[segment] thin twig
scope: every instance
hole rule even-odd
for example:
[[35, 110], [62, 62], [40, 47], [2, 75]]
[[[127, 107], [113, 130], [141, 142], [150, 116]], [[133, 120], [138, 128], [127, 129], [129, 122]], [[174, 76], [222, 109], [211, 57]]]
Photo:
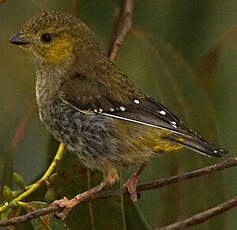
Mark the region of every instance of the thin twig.
[[[160, 188], [168, 185], [176, 183], [181, 180], [183, 181], [188, 180], [205, 175], [208, 175], [215, 172], [232, 167], [237, 166], [237, 158], [230, 158], [220, 163], [209, 166], [196, 170], [179, 175], [173, 176], [165, 179], [161, 179], [148, 183], [137, 186], [137, 191], [140, 192], [148, 190]], [[7, 220], [0, 221], [0, 226], [4, 226], [15, 225], [38, 217], [57, 212], [63, 209], [59, 207], [54, 205], [49, 205], [47, 208], [39, 209], [21, 216], [12, 218]], [[93, 201], [96, 200], [108, 198], [121, 195], [121, 194], [128, 195], [128, 194], [125, 188], [124, 188], [113, 191], [103, 191], [96, 194], [96, 195], [85, 200], [83, 202]], [[233, 206], [234, 201], [231, 200], [224, 203], [216, 208], [210, 209], [211, 211], [208, 212], [208, 216], [206, 213], [208, 211], [202, 212], [206, 214], [199, 220], [202, 222], [209, 218], [213, 215], [216, 215], [229, 209]], [[191, 222], [187, 222], [189, 227]], [[231, 202], [232, 206], [229, 206]]]
[[111, 61], [114, 61], [117, 55], [119, 50], [127, 35], [131, 28], [132, 24], [132, 20], [133, 4], [133, 0], [120, 0], [122, 1], [121, 4], [120, 15], [118, 19], [118, 27], [119, 33], [118, 31], [116, 32], [117, 34], [116, 38], [113, 43], [111, 51], [108, 52], [110, 53], [109, 57]]
[[108, 43], [107, 56], [110, 57], [115, 41], [118, 36], [118, 35], [120, 31], [122, 19], [122, 5], [123, 1], [121, 0], [120, 0], [120, 4], [119, 4], [115, 7], [113, 20], [112, 24], [111, 35], [110, 35]]
[[71, 6], [72, 4], [71, 9], [71, 11], [72, 15], [76, 16], [78, 7], [78, 0], [72, 0]]
[[237, 196], [232, 199], [225, 202], [215, 207], [202, 212], [195, 215], [185, 220], [176, 222], [176, 223], [163, 227], [155, 229], [157, 230], [175, 230], [187, 228], [193, 225], [195, 225], [203, 222], [210, 218], [229, 210], [237, 206]]

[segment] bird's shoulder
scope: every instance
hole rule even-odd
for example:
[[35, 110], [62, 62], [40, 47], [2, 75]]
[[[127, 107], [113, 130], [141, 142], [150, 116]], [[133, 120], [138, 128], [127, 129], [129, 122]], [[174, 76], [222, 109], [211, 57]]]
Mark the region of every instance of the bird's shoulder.
[[186, 130], [181, 121], [171, 112], [168, 109], [153, 98], [148, 96], [139, 89], [135, 87], [126, 75], [116, 69], [104, 67], [97, 70], [82, 72], [78, 71], [70, 76], [70, 78], [62, 84], [63, 101], [74, 107], [76, 109], [90, 113], [98, 113], [117, 119], [119, 119], [150, 126], [166, 129], [177, 132], [186, 133]]
[[146, 98], [146, 96], [140, 89], [136, 88], [126, 75], [117, 69], [112, 62], [110, 62], [105, 64], [101, 64], [90, 69], [90, 68], [84, 70], [78, 69], [72, 73], [67, 78], [63, 83], [60, 90], [61, 90], [66, 98], [77, 105], [80, 109], [84, 109], [94, 111], [99, 111], [108, 112], [118, 110], [123, 110], [123, 106], [124, 107], [129, 104], [136, 99]]

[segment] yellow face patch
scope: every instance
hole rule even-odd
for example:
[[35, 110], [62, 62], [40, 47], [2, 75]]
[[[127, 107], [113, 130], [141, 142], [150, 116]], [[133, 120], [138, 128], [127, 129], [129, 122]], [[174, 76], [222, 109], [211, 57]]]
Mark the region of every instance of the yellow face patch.
[[45, 56], [47, 63], [52, 64], [59, 64], [71, 55], [73, 48], [73, 41], [71, 37], [67, 36], [61, 36], [56, 38], [48, 45], [50, 46], [46, 47]]

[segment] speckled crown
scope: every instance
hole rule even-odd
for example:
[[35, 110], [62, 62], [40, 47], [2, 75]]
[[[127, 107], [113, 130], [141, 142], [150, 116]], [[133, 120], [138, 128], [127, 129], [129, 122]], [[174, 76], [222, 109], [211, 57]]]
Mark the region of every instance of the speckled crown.
[[58, 11], [47, 11], [40, 14], [40, 15], [33, 18], [25, 22], [22, 28], [22, 31], [26, 32], [30, 32], [29, 31], [37, 33], [40, 30], [47, 27], [51, 26], [55, 28], [62, 27], [60, 26], [72, 25], [74, 21], [75, 22], [79, 22], [81, 21], [70, 14]]

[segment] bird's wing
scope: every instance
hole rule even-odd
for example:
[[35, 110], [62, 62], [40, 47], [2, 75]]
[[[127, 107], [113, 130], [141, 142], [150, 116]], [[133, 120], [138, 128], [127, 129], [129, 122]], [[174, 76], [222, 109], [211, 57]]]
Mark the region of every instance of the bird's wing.
[[108, 82], [100, 81], [95, 81], [81, 74], [75, 74], [70, 80], [65, 82], [62, 86], [62, 91], [61, 100], [75, 109], [86, 114], [98, 113], [113, 119], [118, 119], [139, 124], [170, 131], [171, 133], [163, 137], [164, 138], [175, 142], [202, 154], [214, 157], [219, 157], [227, 152], [227, 151], [207, 142], [192, 131], [187, 129], [178, 118], [165, 107], [152, 98], [146, 96], [140, 91], [131, 85], [130, 81], [125, 77], [116, 82], [112, 79]]
[[[66, 103], [69, 104], [76, 109], [88, 114], [89, 113], [99, 113], [105, 116], [111, 117], [111, 118], [123, 120], [140, 124], [171, 131], [183, 135], [190, 135], [190, 131], [184, 127], [181, 121], [165, 107], [153, 99], [144, 95], [138, 91], [132, 92], [133, 88], [128, 85], [124, 86], [126, 89], [120, 87], [113, 91], [114, 87], [118, 87], [118, 85], [110, 87], [96, 81], [92, 81], [81, 74], [74, 74], [70, 81], [67, 81], [63, 84], [62, 89], [64, 95], [60, 98]], [[112, 84], [111, 80], [110, 84]]]

